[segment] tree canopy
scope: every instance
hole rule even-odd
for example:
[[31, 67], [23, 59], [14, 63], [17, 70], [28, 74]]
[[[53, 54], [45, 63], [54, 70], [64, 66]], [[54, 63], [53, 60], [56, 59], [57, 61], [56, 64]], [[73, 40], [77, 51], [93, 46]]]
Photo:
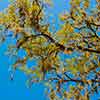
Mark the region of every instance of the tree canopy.
[[[70, 11], [66, 10], [64, 14], [59, 14], [59, 18], [62, 23], [59, 29], [55, 31], [51, 30], [55, 30], [52, 24], [50, 25], [51, 24], [47, 21], [48, 19], [46, 13], [46, 6], [53, 6], [53, 1], [49, 0], [11, 0], [11, 4], [4, 11], [0, 12], [0, 39], [1, 43], [6, 41], [8, 39], [16, 40], [14, 44], [9, 44], [7, 52], [7, 55], [16, 57], [15, 58], [14, 62], [12, 65], [12, 70], [14, 71], [19, 70], [23, 72], [27, 75], [30, 76], [27, 82], [29, 86], [30, 86], [35, 83], [41, 82], [48, 87], [49, 87], [49, 91], [47, 90], [48, 97], [52, 100], [90, 100], [91, 95], [95, 94], [95, 92], [98, 96], [100, 89], [100, 34], [100, 0], [93, 0], [96, 2], [94, 8], [91, 8], [91, 0], [70, 0]], [[20, 50], [25, 52], [24, 56], [22, 57], [19, 56], [18, 53]], [[27, 63], [29, 61], [36, 62], [36, 65], [32, 64], [30, 68]], [[67, 3], [67, 0], [64, 2]], [[13, 78], [12, 76], [11, 79]], [[99, 97], [98, 100], [100, 99]]]

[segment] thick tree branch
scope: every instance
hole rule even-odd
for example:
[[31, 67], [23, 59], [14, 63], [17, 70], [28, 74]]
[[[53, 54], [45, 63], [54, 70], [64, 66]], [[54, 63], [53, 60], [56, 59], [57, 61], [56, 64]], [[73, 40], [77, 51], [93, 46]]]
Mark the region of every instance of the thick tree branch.
[[94, 53], [100, 53], [100, 51], [98, 50], [91, 49], [87, 48], [83, 48], [82, 46], [77, 46], [78, 49], [84, 51], [86, 51]]
[[[18, 48], [25, 42], [30, 38], [34, 38], [42, 36], [44, 37], [49, 41], [53, 43], [58, 47], [59, 47], [60, 50], [64, 51], [65, 49], [69, 49], [67, 48], [63, 45], [57, 42], [55, 41], [57, 40], [55, 40], [50, 36], [46, 34], [42, 33], [40, 34], [38, 34], [25, 37], [23, 41], [18, 43], [17, 44], [17, 48]], [[78, 49], [82, 51], [87, 51], [93, 53], [100, 53], [100, 51], [99, 50], [95, 50], [90, 48], [85, 48], [81, 46], [77, 46]], [[73, 51], [73, 48], [71, 47], [68, 48], [72, 48]], [[76, 49], [76, 48], [75, 47], [75, 49]]]

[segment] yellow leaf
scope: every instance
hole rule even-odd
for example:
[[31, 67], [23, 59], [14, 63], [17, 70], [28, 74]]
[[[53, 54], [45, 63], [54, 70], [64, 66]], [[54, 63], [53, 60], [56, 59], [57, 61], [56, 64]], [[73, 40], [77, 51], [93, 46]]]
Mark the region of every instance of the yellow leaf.
[[86, 57], [89, 57], [90, 55], [89, 51], [88, 53], [87, 51], [85, 54]]
[[34, 4], [31, 9], [34, 11], [38, 11], [39, 10], [39, 6], [35, 4]]
[[67, 19], [69, 17], [66, 15], [60, 15], [60, 19], [63, 21]]
[[64, 53], [67, 54], [71, 54], [73, 52], [70, 50], [66, 50], [65, 48]]
[[66, 27], [67, 31], [71, 33], [75, 30], [74, 29], [70, 24], [67, 24]]
[[89, 7], [89, 1], [85, 1], [84, 3], [84, 7], [87, 8]]

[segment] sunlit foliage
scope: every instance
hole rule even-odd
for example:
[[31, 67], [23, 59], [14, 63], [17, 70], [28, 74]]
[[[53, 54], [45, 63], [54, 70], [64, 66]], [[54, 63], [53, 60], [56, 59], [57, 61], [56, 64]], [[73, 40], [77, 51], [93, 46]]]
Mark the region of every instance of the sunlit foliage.
[[[15, 57], [14, 63], [12, 65], [11, 69], [14, 71], [19, 70], [23, 72], [30, 77], [26, 83], [30, 86], [36, 82], [43, 82], [48, 88], [49, 86], [49, 92], [47, 89], [47, 93], [50, 99], [51, 100], [90, 100], [91, 94], [92, 96], [95, 92], [98, 96], [98, 94], [100, 90], [100, 0], [92, 0], [96, 2], [96, 3], [94, 8], [91, 8], [91, 1], [89, 0], [70, 0], [70, 11], [67, 12], [63, 14], [60, 14], [59, 18], [63, 24], [60, 27], [55, 33], [50, 30], [50, 23], [47, 22], [45, 10], [46, 10], [46, 5], [53, 7], [53, 2], [50, 0], [12, 0], [10, 5], [4, 11], [0, 13], [0, 41], [3, 42], [7, 40], [8, 38], [16, 41], [14, 42], [16, 43], [8, 45], [8, 51], [6, 52], [9, 56], [10, 57]], [[38, 64], [34, 65], [34, 64], [29, 67], [27, 63], [29, 61], [34, 61]], [[24, 56], [20, 57], [18, 53], [21, 50], [25, 52]], [[64, 2], [67, 3], [67, 0]]]

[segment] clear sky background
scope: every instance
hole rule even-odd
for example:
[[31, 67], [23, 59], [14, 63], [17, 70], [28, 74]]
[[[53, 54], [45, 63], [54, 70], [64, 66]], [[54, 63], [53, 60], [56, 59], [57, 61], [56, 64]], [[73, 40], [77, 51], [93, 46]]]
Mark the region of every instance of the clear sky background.
[[[30, 89], [26, 87], [26, 83], [27, 77], [23, 74], [25, 73], [19, 72], [17, 71], [15, 74], [14, 81], [10, 81], [9, 77], [9, 73], [8, 69], [9, 65], [9, 59], [8, 57], [4, 55], [4, 51], [5, 52], [7, 48], [7, 43], [9, 42], [7, 42], [1, 45], [0, 46], [0, 100], [48, 100], [45, 94], [44, 93], [45, 86], [44, 88], [43, 84], [34, 84]], [[68, 2], [69, 0], [64, 0], [67, 1], [66, 3], [62, 1], [65, 1], [63, 0], [53, 0], [54, 2], [54, 7], [51, 9], [50, 7], [47, 12], [49, 13], [53, 13], [52, 19], [54, 18], [56, 21], [56, 27], [58, 27], [59, 21], [57, 18], [59, 13], [63, 11], [64, 9], [68, 10], [70, 9], [70, 5], [69, 7]], [[0, 0], [0, 11], [1, 11], [9, 5], [9, 4], [8, 0]], [[96, 94], [95, 96], [91, 96], [92, 100], [96, 100], [96, 96], [97, 98]], [[95, 0], [90, 0], [93, 2], [92, 5], [93, 6], [94, 6], [94, 2], [93, 1]]]

